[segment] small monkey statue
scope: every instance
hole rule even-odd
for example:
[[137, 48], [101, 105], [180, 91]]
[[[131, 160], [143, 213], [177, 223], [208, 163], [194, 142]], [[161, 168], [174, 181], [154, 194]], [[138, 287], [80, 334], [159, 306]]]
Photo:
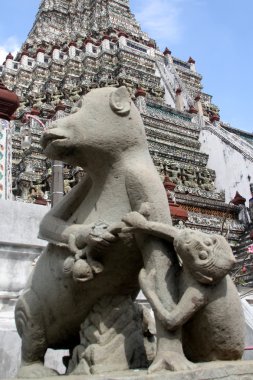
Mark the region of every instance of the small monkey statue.
[[172, 312], [168, 312], [155, 292], [155, 269], [147, 275], [145, 268], [140, 271], [139, 279], [141, 288], [159, 319], [168, 330], [173, 331], [182, 326], [182, 335], [183, 347], [186, 357], [193, 362], [198, 362], [220, 360], [237, 360], [242, 358], [244, 347], [244, 319], [240, 301], [236, 288], [228, 274], [235, 262], [231, 247], [222, 235], [209, 235], [201, 232], [188, 229], [180, 229], [161, 223], [149, 221], [138, 212], [131, 212], [122, 219], [127, 225], [124, 232], [140, 232], [153, 235], [164, 239], [173, 242], [174, 248], [182, 264], [178, 279], [179, 301]]

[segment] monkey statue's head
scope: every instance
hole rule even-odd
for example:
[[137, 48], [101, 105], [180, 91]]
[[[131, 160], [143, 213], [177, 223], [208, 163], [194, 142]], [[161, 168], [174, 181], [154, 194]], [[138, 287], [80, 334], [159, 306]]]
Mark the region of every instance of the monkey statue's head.
[[214, 284], [218, 282], [229, 273], [235, 263], [235, 259], [230, 246], [224, 237], [220, 235], [209, 235], [201, 232], [188, 229], [183, 229], [174, 234], [174, 246], [177, 253], [182, 260], [184, 267], [188, 269], [194, 278], [198, 281], [205, 284]]
[[108, 87], [93, 90], [83, 97], [70, 115], [52, 122], [51, 127], [42, 135], [41, 144], [47, 157], [65, 162], [74, 166], [80, 166], [84, 168], [89, 172], [89, 166], [94, 167], [94, 162], [98, 165], [106, 161], [113, 163], [121, 159], [122, 155], [129, 154], [129, 152], [137, 158], [140, 151], [148, 151], [144, 126], [140, 114], [138, 110], [132, 101], [126, 87], [114, 88]]

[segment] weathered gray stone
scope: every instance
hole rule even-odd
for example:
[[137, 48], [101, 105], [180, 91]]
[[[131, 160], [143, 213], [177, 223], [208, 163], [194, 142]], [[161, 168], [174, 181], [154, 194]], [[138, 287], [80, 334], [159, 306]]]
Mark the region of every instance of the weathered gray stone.
[[[81, 107], [77, 112], [53, 123], [52, 128], [45, 132], [42, 138], [42, 145], [49, 158], [80, 166], [87, 172], [87, 176], [45, 216], [40, 226], [40, 237], [48, 241], [48, 246], [39, 259], [24, 291], [17, 303], [15, 314], [17, 329], [22, 339], [22, 361], [18, 376], [24, 378], [36, 378], [56, 375], [56, 372], [42, 365], [47, 348], [68, 349], [73, 355], [70, 361], [69, 372], [85, 375], [109, 372], [113, 373], [124, 369], [146, 367], [148, 363], [140, 321], [133, 302], [139, 291], [138, 274], [143, 291], [153, 307], [156, 321], [157, 337], [156, 355], [148, 373], [166, 370], [177, 371], [197, 369], [191, 361], [240, 358], [243, 350], [243, 336], [241, 328], [244, 324], [238, 298], [227, 274], [234, 261], [229, 247], [224, 238], [207, 236], [199, 233], [186, 231], [179, 233], [172, 227], [166, 193], [149, 154], [142, 120], [126, 89], [105, 88], [92, 91], [84, 97]], [[121, 221], [131, 225], [131, 216], [140, 218], [145, 225], [133, 230]], [[234, 321], [223, 315], [224, 309], [232, 307]], [[177, 253], [181, 258], [184, 265], [180, 277], [176, 277], [180, 271]], [[194, 334], [190, 340], [185, 337], [188, 332]], [[206, 335], [200, 331], [200, 326], [207, 331]], [[142, 215], [149, 216], [150, 224]], [[187, 329], [186, 322], [192, 325]], [[81, 324], [81, 341], [79, 334]], [[204, 338], [200, 341], [201, 333]]]

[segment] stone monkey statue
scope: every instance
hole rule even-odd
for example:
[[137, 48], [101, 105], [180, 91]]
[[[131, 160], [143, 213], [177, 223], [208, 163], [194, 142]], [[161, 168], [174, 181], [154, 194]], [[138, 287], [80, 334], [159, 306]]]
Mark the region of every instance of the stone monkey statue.
[[168, 330], [174, 331], [181, 327], [183, 328], [182, 333], [183, 348], [187, 358], [194, 362], [198, 362], [218, 360], [234, 360], [241, 359], [244, 351], [244, 318], [239, 297], [236, 288], [228, 274], [235, 262], [231, 248], [223, 236], [219, 235], [209, 235], [188, 229], [179, 230], [169, 225], [148, 221], [143, 215], [133, 212], [123, 218], [129, 227], [124, 231], [140, 231], [172, 241], [176, 252], [182, 262], [182, 267], [178, 280], [180, 299], [178, 303], [172, 311], [167, 311], [155, 290], [155, 269], [148, 274], [142, 269], [139, 276], [141, 288], [159, 319]]
[[[78, 344], [80, 326], [99, 304], [99, 315], [105, 315], [109, 307], [107, 301], [118, 297], [127, 298], [123, 305], [135, 299], [139, 291], [138, 275], [143, 265], [148, 275], [154, 267], [158, 274], [156, 281], [158, 294], [167, 311], [172, 311], [178, 301], [175, 280], [177, 261], [172, 245], [155, 237], [140, 234], [136, 237], [130, 233], [121, 233], [122, 217], [132, 211], [138, 211], [144, 202], [149, 204], [151, 218], [162, 223], [171, 224], [167, 199], [165, 191], [149, 154], [143, 122], [125, 87], [116, 89], [111, 87], [93, 90], [83, 97], [80, 108], [75, 113], [53, 122], [51, 128], [46, 131], [42, 137], [41, 144], [47, 157], [65, 162], [70, 165], [82, 167], [87, 174], [44, 218], [40, 226], [39, 236], [50, 243], [39, 259], [24, 291], [17, 303], [15, 315], [17, 328], [22, 340], [22, 361], [19, 377], [45, 377], [55, 374], [43, 366], [46, 348], [65, 349], [72, 350]], [[191, 364], [183, 354], [180, 329], [169, 331], [160, 320], [156, 317], [157, 337], [157, 354], [150, 370], [157, 371], [161, 369], [180, 370], [191, 368]], [[130, 362], [140, 347], [133, 338], [127, 345], [128, 334], [119, 331], [118, 336], [125, 336], [125, 350], [121, 350], [122, 356], [108, 360], [109, 349], [100, 347], [89, 355], [92, 360], [85, 365], [85, 374], [128, 369], [134, 363]], [[114, 352], [118, 347], [111, 342], [110, 351]], [[106, 310], [101, 310], [106, 302]], [[130, 316], [128, 326], [132, 321]]]

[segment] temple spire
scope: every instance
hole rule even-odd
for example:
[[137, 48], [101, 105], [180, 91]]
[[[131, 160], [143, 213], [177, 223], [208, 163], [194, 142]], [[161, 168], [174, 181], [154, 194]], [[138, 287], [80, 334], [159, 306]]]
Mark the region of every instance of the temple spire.
[[47, 43], [68, 42], [74, 39], [78, 36], [84, 38], [93, 33], [100, 33], [109, 28], [119, 28], [137, 35], [141, 33], [147, 37], [147, 34], [141, 32], [139, 26], [134, 17], [131, 13], [129, 5], [129, 0], [77, 0], [42, 0], [33, 26], [26, 41], [26, 44], [32, 45], [41, 43], [43, 41]]

